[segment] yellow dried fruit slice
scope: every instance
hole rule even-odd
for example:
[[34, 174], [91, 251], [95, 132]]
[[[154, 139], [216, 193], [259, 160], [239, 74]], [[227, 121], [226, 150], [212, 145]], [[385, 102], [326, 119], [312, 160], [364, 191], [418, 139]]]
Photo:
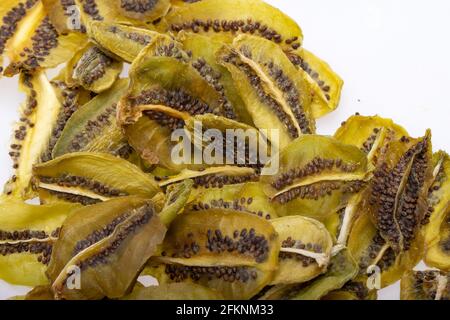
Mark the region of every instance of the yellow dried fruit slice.
[[125, 300], [223, 300], [221, 293], [203, 286], [192, 283], [171, 283], [169, 284], [162, 284], [157, 286], [145, 287], [141, 285], [137, 285], [130, 294], [121, 299]]
[[65, 220], [79, 205], [60, 203], [50, 205], [40, 206], [29, 205], [14, 199], [8, 199], [3, 196], [0, 199], [0, 278], [12, 284], [28, 286], [35, 286], [48, 284], [48, 280], [45, 274], [52, 250], [54, 244], [58, 237], [59, 229]]
[[410, 270], [404, 274], [401, 280], [400, 300], [450, 300], [450, 274], [442, 273], [437, 270], [414, 271]]

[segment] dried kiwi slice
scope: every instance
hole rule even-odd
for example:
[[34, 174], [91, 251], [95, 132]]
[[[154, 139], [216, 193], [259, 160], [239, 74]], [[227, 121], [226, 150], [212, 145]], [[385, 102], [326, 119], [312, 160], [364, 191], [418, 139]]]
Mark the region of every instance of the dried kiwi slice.
[[410, 270], [404, 274], [401, 280], [400, 300], [450, 300], [450, 275], [441, 272], [437, 270], [415, 271]]
[[450, 160], [448, 154], [442, 151], [433, 154], [433, 176], [434, 180], [428, 194], [428, 212], [422, 224], [427, 224], [425, 231], [425, 249], [426, 251], [424, 259], [427, 265], [441, 269], [441, 270], [450, 271], [450, 178]]
[[[74, 214], [65, 221], [61, 229], [60, 236], [55, 245], [47, 273], [52, 283], [52, 289], [57, 299], [64, 299], [68, 300], [83, 299], [119, 298], [125, 295], [131, 287], [141, 269], [149, 258], [155, 253], [165, 234], [166, 228], [159, 219], [155, 207], [151, 201], [136, 197], [124, 197], [77, 210]], [[71, 290], [68, 284], [71, 276], [77, 276], [77, 271], [81, 285], [79, 290]]]
[[333, 243], [331, 236], [322, 223], [310, 218], [298, 216], [291, 216], [270, 220], [278, 234], [281, 247], [279, 257], [279, 266], [271, 285], [302, 283], [311, 280], [326, 271], [331, 258], [331, 254]]
[[189, 56], [181, 49], [180, 45], [165, 36], [161, 36], [141, 52], [134, 62], [130, 72], [131, 84], [127, 94], [120, 102], [118, 118], [125, 131], [127, 137], [130, 143], [138, 152], [140, 156], [150, 164], [157, 164], [162, 167], [176, 171], [182, 169], [184, 165], [173, 163], [171, 156], [171, 151], [175, 144], [171, 139], [172, 131], [183, 128], [185, 119], [193, 115], [208, 113], [222, 114], [222, 104], [220, 100], [220, 95], [198, 73], [189, 63]]
[[128, 84], [128, 80], [124, 79], [120, 79], [108, 90], [97, 96], [81, 107], [74, 113], [65, 126], [53, 150], [53, 157], [58, 157], [68, 153], [85, 151], [94, 152], [103, 152], [127, 158], [132, 151], [127, 142], [125, 137], [116, 123], [116, 111], [119, 100], [126, 91]]
[[100, 93], [109, 89], [116, 81], [122, 71], [123, 65], [122, 63], [108, 56], [98, 47], [94, 45], [88, 45], [77, 53], [68, 63], [68, 69], [72, 70], [72, 74], [68, 74], [68, 83], [79, 85], [90, 91], [97, 93]]
[[270, 223], [265, 220], [253, 215], [237, 211], [216, 209], [186, 212], [178, 217], [172, 224], [164, 241], [162, 256], [156, 260], [164, 263], [159, 269], [163, 268], [164, 272], [159, 272], [158, 278], [162, 284], [175, 282], [200, 284], [221, 292], [226, 299], [248, 299], [257, 293], [270, 282], [276, 267], [279, 248], [276, 233]]
[[301, 284], [281, 285], [275, 286], [268, 290], [260, 299], [263, 300], [318, 300], [325, 296], [330, 292], [341, 288], [350, 280], [356, 276], [358, 272], [358, 268], [356, 263], [348, 250], [342, 250], [337, 255], [332, 258], [330, 266], [326, 273], [308, 282]]
[[375, 165], [377, 161], [377, 157], [380, 153], [381, 148], [392, 140], [399, 140], [403, 137], [407, 138], [409, 135], [407, 131], [402, 127], [393, 122], [391, 119], [382, 118], [378, 116], [367, 116], [355, 115], [343, 122], [341, 126], [334, 135], [336, 139], [344, 143], [354, 145], [356, 146], [366, 153], [370, 161]]
[[259, 128], [266, 129], [279, 129], [279, 141], [271, 141], [283, 149], [289, 142], [303, 134], [310, 134], [315, 132], [315, 123], [311, 113], [310, 106], [311, 100], [310, 91], [307, 86], [307, 82], [302, 79], [301, 74], [292, 65], [278, 46], [269, 41], [254, 36], [242, 35], [235, 39], [232, 47], [225, 47], [218, 53], [220, 62], [231, 72], [237, 88], [246, 105], [247, 111], [250, 115], [254, 124]]
[[6, 49], [11, 38], [13, 38], [17, 30], [22, 27], [23, 23], [22, 22], [27, 15], [37, 7], [39, 0], [6, 0], [2, 1], [2, 5], [0, 8], [0, 26], [1, 30], [0, 37], [0, 75], [3, 71], [3, 55]]
[[344, 144], [330, 137], [314, 135], [305, 135], [292, 142], [288, 147], [281, 151], [279, 159], [279, 172], [275, 175], [262, 177], [261, 182], [265, 184], [267, 194], [279, 207], [279, 215], [304, 215], [322, 220], [344, 206], [347, 199], [362, 188], [370, 170], [366, 155], [355, 146]]
[[137, 284], [131, 293], [123, 298], [123, 300], [223, 300], [222, 294], [216, 291], [194, 283], [172, 283], [168, 284], [162, 284], [158, 286], [145, 287]]
[[383, 238], [396, 253], [409, 249], [416, 236], [427, 211], [427, 197], [429, 188], [432, 182], [432, 168], [431, 134], [429, 130], [424, 137], [419, 139], [403, 139], [390, 143], [379, 158], [376, 171], [369, 187], [367, 199], [367, 208]]
[[8, 199], [3, 196], [0, 199], [0, 278], [12, 284], [30, 286], [35, 286], [47, 284], [48, 280], [45, 275], [52, 251], [53, 246], [58, 237], [59, 229], [64, 221], [79, 205], [60, 203], [50, 205], [38, 206], [30, 205], [14, 199]]
[[51, 23], [41, 2], [38, 2], [35, 7], [26, 17], [22, 22], [19, 29], [13, 37], [8, 42], [6, 48], [10, 62], [4, 72], [5, 76], [13, 76], [23, 70], [34, 70], [40, 68], [52, 68], [70, 59], [80, 46], [87, 42], [87, 36], [77, 32], [64, 33], [60, 34]]
[[248, 124], [252, 124], [251, 118], [246, 109], [244, 102], [241, 97], [228, 70], [220, 64], [216, 57], [217, 52], [221, 49], [224, 43], [199, 34], [184, 32], [180, 32], [177, 38], [182, 44], [184, 49], [192, 54], [192, 64], [203, 77], [220, 93], [221, 97], [224, 101], [224, 113], [227, 118], [236, 120], [240, 120]]
[[258, 36], [272, 41], [288, 48], [294, 45], [300, 46], [303, 37], [301, 29], [294, 21], [277, 9], [262, 1], [258, 0], [204, 0], [185, 6], [177, 6], [164, 18], [158, 27], [162, 31], [167, 31], [178, 32], [182, 30], [205, 34], [222, 39], [229, 42], [237, 35], [244, 33], [254, 34]]
[[85, 32], [85, 26], [81, 24], [78, 18], [78, 13], [74, 10], [77, 10], [75, 0], [41, 0], [42, 3], [52, 24], [56, 29], [60, 33], [64, 33], [76, 31]]
[[144, 196], [150, 198], [160, 191], [158, 186], [151, 176], [142, 172], [139, 168], [125, 160], [113, 156], [108, 154], [92, 153], [72, 153], [57, 158], [46, 163], [35, 166], [33, 171], [35, 178], [35, 184], [40, 192], [41, 200], [49, 200], [45, 195], [51, 195], [58, 199], [85, 204], [90, 204], [102, 201], [106, 201], [113, 198], [134, 195]]
[[58, 122], [60, 118], [64, 114], [66, 110], [59, 100], [56, 88], [49, 82], [44, 72], [39, 72], [32, 75], [25, 73], [22, 74], [19, 81], [20, 88], [27, 96], [26, 101], [22, 106], [20, 112], [20, 119], [15, 128], [11, 145], [10, 155], [13, 161], [14, 175], [6, 185], [4, 190], [5, 194], [26, 199], [33, 197], [33, 192], [30, 187], [30, 181], [32, 173], [32, 166], [40, 162], [42, 158], [47, 161], [48, 151], [54, 142], [53, 137], [59, 134], [60, 128]]
[[344, 82], [331, 68], [328, 64], [304, 48], [300, 48], [295, 43], [285, 52], [291, 61], [299, 70], [303, 70], [303, 74], [310, 84], [312, 88], [314, 97], [312, 105], [313, 117], [319, 118], [336, 109], [339, 103], [342, 89]]
[[109, 54], [122, 59], [127, 62], [131, 63], [147, 45], [151, 43], [153, 38], [160, 36], [160, 34], [156, 32], [140, 28], [113, 23], [109, 23], [98, 21], [94, 21], [89, 24], [88, 33], [92, 41], [94, 42]]

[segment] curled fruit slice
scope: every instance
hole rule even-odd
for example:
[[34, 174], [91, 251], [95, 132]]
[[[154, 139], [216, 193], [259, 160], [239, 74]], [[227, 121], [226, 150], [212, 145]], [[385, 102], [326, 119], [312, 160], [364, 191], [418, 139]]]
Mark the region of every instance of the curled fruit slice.
[[30, 182], [32, 174], [32, 166], [44, 160], [48, 160], [54, 140], [60, 133], [60, 119], [64, 119], [66, 112], [70, 113], [73, 106], [63, 107], [58, 98], [57, 90], [48, 80], [44, 72], [39, 72], [33, 75], [23, 73], [20, 78], [20, 87], [27, 97], [26, 101], [22, 106], [20, 112], [20, 119], [15, 128], [9, 154], [13, 161], [14, 175], [5, 187], [5, 194], [27, 199], [32, 197], [33, 193], [30, 187]]
[[164, 241], [162, 256], [156, 259], [166, 264], [163, 282], [183, 282], [200, 284], [219, 291], [228, 299], [248, 299], [257, 293], [270, 282], [276, 267], [279, 249], [276, 232], [268, 221], [253, 215], [231, 210], [223, 210], [216, 208], [202, 211], [186, 212], [178, 217], [172, 224]]
[[313, 219], [299, 216], [293, 216], [275, 219], [271, 221], [278, 235], [281, 246], [279, 257], [279, 266], [271, 285], [284, 284], [303, 283], [316, 277], [322, 273], [326, 272], [330, 260], [333, 243], [330, 235], [323, 224]]
[[316, 300], [320, 299], [330, 292], [342, 288], [346, 283], [357, 275], [358, 271], [357, 265], [353, 258], [347, 250], [342, 250], [337, 255], [332, 258], [328, 271], [324, 274], [308, 282], [302, 284], [282, 285], [274, 286], [262, 296], [261, 300], [277, 300], [281, 299], [298, 300]]
[[71, 153], [55, 159], [49, 162], [36, 166], [33, 171], [36, 180], [35, 183], [41, 193], [41, 197], [45, 200], [47, 195], [52, 195], [59, 199], [86, 204], [90, 204], [115, 198], [130, 195], [138, 195], [150, 198], [160, 191], [153, 178], [149, 175], [144, 173], [137, 167], [125, 160], [107, 154], [89, 153]]
[[[151, 201], [135, 197], [124, 197], [80, 209], [65, 221], [61, 229], [60, 236], [55, 245], [50, 264], [47, 273], [52, 282], [52, 289], [57, 299], [100, 299], [104, 297], [117, 298], [124, 296], [131, 287], [141, 269], [149, 258], [156, 252], [157, 247], [162, 241], [167, 230], [159, 219], [154, 206]], [[71, 290], [73, 283], [71, 281], [79, 281], [79, 290]]]
[[169, 284], [162, 284], [158, 286], [145, 287], [137, 285], [130, 294], [123, 298], [125, 300], [223, 300], [222, 295], [216, 291], [203, 286], [192, 283], [171, 283]]
[[421, 259], [423, 247], [422, 243], [423, 239], [419, 236], [414, 242], [409, 249], [397, 254], [393, 250], [380, 235], [379, 232], [372, 222], [370, 216], [363, 206], [359, 215], [352, 226], [347, 245], [349, 250], [356, 260], [359, 266], [361, 276], [374, 273], [372, 271], [379, 269], [381, 272], [380, 283], [380, 287], [383, 288], [398, 281], [404, 272], [414, 267]]
[[60, 34], [52, 24], [41, 2], [38, 2], [32, 10], [21, 23], [20, 27], [12, 38], [8, 42], [6, 48], [10, 62], [4, 73], [7, 76], [12, 76], [18, 73], [22, 70], [34, 70], [40, 68], [52, 68], [70, 59], [80, 46], [82, 46], [88, 41], [84, 34], [73, 32]]
[[425, 271], [409, 271], [405, 273], [401, 280], [401, 292], [400, 296], [401, 300], [450, 300], [450, 274], [442, 273], [436, 270], [427, 270]]
[[165, 17], [161, 23], [162, 31], [169, 31], [178, 32], [182, 30], [205, 34], [218, 37], [224, 40], [231, 41], [236, 35], [244, 33], [254, 34], [260, 37], [270, 40], [287, 48], [294, 46], [299, 47], [302, 41], [302, 32], [299, 26], [294, 21], [277, 9], [262, 1], [258, 0], [203, 0], [186, 6], [176, 7]]
[[304, 75], [312, 87], [313, 95], [312, 111], [315, 118], [319, 118], [336, 109], [339, 103], [342, 89], [344, 82], [331, 68], [327, 63], [305, 49], [300, 48], [295, 44], [291, 47], [295, 50], [289, 49], [285, 52], [291, 61], [299, 70], [303, 70]]
[[231, 73], [240, 94], [246, 105], [247, 111], [250, 115], [254, 124], [259, 128], [266, 129], [278, 129], [280, 133], [280, 141], [271, 141], [282, 149], [291, 141], [303, 134], [315, 133], [315, 123], [311, 113], [310, 106], [311, 100], [310, 91], [307, 86], [307, 82], [302, 79], [301, 75], [292, 65], [279, 47], [269, 41], [253, 36], [242, 35], [235, 39], [232, 47], [224, 47], [219, 53], [219, 60]]
[[433, 155], [433, 173], [434, 181], [428, 193], [428, 213], [423, 223], [427, 225], [425, 231], [425, 241], [426, 251], [424, 259], [427, 265], [441, 269], [441, 270], [450, 271], [450, 158], [445, 152], [441, 151]]
[[427, 201], [428, 191], [432, 181], [432, 152], [430, 131], [425, 137], [418, 139], [403, 139], [390, 143], [379, 158], [376, 170], [369, 186], [367, 199], [365, 205], [382, 237], [396, 254], [409, 249], [411, 244], [415, 239], [422, 222], [427, 212]]
[[183, 128], [185, 120], [191, 116], [206, 113], [222, 114], [222, 105], [219, 94], [198, 73], [189, 63], [187, 54], [180, 49], [180, 45], [165, 36], [161, 36], [141, 52], [134, 62], [130, 72], [131, 84], [127, 94], [120, 102], [118, 118], [124, 129], [130, 143], [138, 152], [142, 158], [150, 164], [156, 164], [171, 170], [181, 170], [183, 165], [172, 162], [171, 151], [176, 144], [172, 139], [172, 134], [175, 130]]
[[127, 158], [132, 151], [116, 122], [116, 110], [118, 101], [125, 92], [128, 85], [128, 80], [124, 79], [120, 79], [115, 83], [111, 89], [104, 92], [97, 96], [74, 112], [62, 131], [53, 151], [53, 157], [58, 157], [68, 153], [85, 151], [94, 152], [103, 152]]
[[322, 219], [341, 208], [347, 198], [352, 194], [360, 190], [369, 172], [368, 162], [364, 153], [354, 146], [344, 144], [330, 137], [311, 135], [304, 135], [296, 140], [281, 152], [279, 158], [279, 172], [275, 175], [262, 177], [261, 181], [266, 185], [266, 191], [268, 195], [275, 203], [279, 204], [282, 215], [305, 215]]
[[72, 211], [78, 207], [77, 205], [60, 203], [50, 205], [38, 206], [28, 205], [17, 200], [7, 199], [1, 196], [0, 201], [0, 278], [10, 283], [18, 285], [35, 286], [47, 284], [48, 280], [45, 275], [45, 271], [49, 262], [53, 246], [58, 237], [59, 229], [66, 218], [70, 215]]
[[103, 53], [99, 47], [93, 45], [89, 45], [75, 55], [69, 63], [74, 72], [69, 76], [70, 82], [68, 83], [73, 83], [82, 86], [87, 90], [92, 91], [96, 93], [100, 93], [110, 88], [118, 78], [122, 70], [123, 65], [122, 62], [117, 61]]
[[392, 140], [398, 140], [404, 137], [409, 137], [408, 132], [402, 127], [394, 123], [391, 119], [387, 119], [376, 116], [365, 116], [355, 115], [343, 122], [341, 126], [334, 135], [336, 139], [344, 143], [354, 145], [356, 146], [366, 153], [370, 161], [375, 165], [377, 161], [377, 157], [380, 153], [381, 148]]
[[180, 32], [177, 39], [183, 44], [184, 49], [192, 54], [192, 64], [202, 77], [206, 79], [215, 90], [218, 91], [223, 101], [224, 114], [228, 119], [241, 120], [246, 123], [251, 124], [252, 122], [242, 99], [228, 70], [218, 62], [216, 55], [225, 43], [210, 38], [206, 36], [193, 33], [184, 32]]
[[94, 21], [89, 24], [88, 31], [89, 35], [94, 42], [104, 50], [109, 53], [130, 63], [134, 60], [145, 47], [150, 44], [153, 38], [159, 36], [160, 34], [156, 32], [144, 29], [112, 23], [107, 23], [99, 21]]

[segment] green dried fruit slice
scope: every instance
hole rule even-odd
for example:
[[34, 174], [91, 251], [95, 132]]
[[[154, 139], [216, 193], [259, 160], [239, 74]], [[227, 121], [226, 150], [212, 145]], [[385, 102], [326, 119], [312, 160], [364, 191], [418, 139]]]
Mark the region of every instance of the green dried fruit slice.
[[15, 126], [15, 128], [9, 154], [13, 161], [14, 175], [6, 185], [4, 190], [5, 194], [26, 199], [31, 198], [34, 194], [30, 187], [30, 182], [32, 174], [32, 166], [40, 162], [42, 159], [47, 160], [49, 147], [54, 143], [53, 138], [60, 132], [59, 120], [60, 116], [63, 116], [66, 110], [59, 101], [56, 88], [49, 82], [44, 72], [40, 72], [30, 75], [25, 73], [21, 75], [19, 83], [20, 90], [24, 92], [27, 96], [26, 101], [21, 107], [20, 114], [20, 119]]
[[423, 222], [424, 224], [428, 224], [425, 228], [425, 249], [426, 251], [424, 259], [427, 265], [441, 269], [441, 270], [450, 271], [450, 180], [450, 160], [448, 154], [442, 151], [433, 154], [433, 182], [428, 194], [428, 212]]
[[[55, 245], [50, 264], [47, 273], [52, 282], [52, 289], [57, 299], [84, 299], [119, 298], [125, 295], [131, 288], [138, 274], [148, 259], [155, 253], [165, 234], [166, 228], [159, 219], [155, 207], [151, 201], [135, 197], [126, 197], [98, 204], [80, 209], [64, 222], [59, 238]], [[70, 290], [72, 277], [77, 277], [80, 282], [79, 290]]]
[[197, 283], [219, 291], [228, 299], [248, 299], [254, 295], [270, 282], [276, 267], [279, 248], [276, 233], [269, 222], [254, 215], [237, 211], [216, 209], [186, 212], [178, 217], [172, 224], [164, 241], [162, 256], [156, 260], [165, 264], [162, 282], [178, 282]]
[[53, 157], [58, 157], [68, 153], [85, 151], [94, 152], [103, 152], [121, 156], [125, 158], [130, 155], [132, 151], [127, 142], [125, 137], [116, 123], [116, 111], [119, 100], [126, 91], [128, 84], [128, 80], [124, 79], [120, 79], [109, 90], [102, 93], [78, 109], [71, 117], [64, 128], [57, 142], [53, 151]]
[[224, 113], [227, 118], [237, 120], [241, 120], [245, 123], [252, 124], [252, 120], [245, 107], [245, 105], [228, 70], [218, 62], [216, 54], [223, 47], [224, 43], [203, 35], [186, 32], [180, 32], [177, 38], [182, 44], [185, 50], [192, 53], [192, 64], [203, 77], [220, 93], [221, 97], [224, 101]]
[[272, 41], [288, 48], [293, 45], [300, 46], [303, 37], [301, 29], [294, 21], [277, 9], [262, 1], [258, 0], [204, 0], [184, 6], [174, 7], [162, 21], [159, 27], [164, 32], [168, 31], [177, 32], [184, 30], [214, 36], [219, 36], [225, 40], [231, 41], [237, 35], [244, 33], [254, 34], [258, 36]]
[[401, 280], [400, 300], [450, 300], [450, 275], [448, 274], [442, 273], [436, 270], [416, 271], [411, 270], [404, 274]]
[[409, 249], [397, 254], [386, 243], [373, 223], [367, 210], [363, 207], [362, 211], [355, 221], [350, 232], [347, 245], [349, 250], [357, 261], [360, 269], [360, 275], [366, 275], [370, 270], [376, 266], [380, 268], [381, 273], [380, 282], [380, 288], [386, 287], [394, 283], [399, 280], [405, 271], [411, 269], [419, 263], [422, 257], [423, 249], [423, 239], [419, 235]]
[[279, 169], [276, 175], [262, 177], [261, 182], [265, 184], [267, 194], [279, 207], [280, 215], [304, 215], [322, 220], [344, 206], [347, 199], [353, 194], [359, 192], [364, 185], [364, 181], [370, 172], [366, 155], [355, 146], [344, 144], [330, 137], [313, 135], [304, 135], [296, 140], [281, 152], [279, 158]]
[[247, 111], [250, 115], [254, 124], [260, 129], [278, 129], [280, 133], [279, 141], [271, 141], [283, 149], [289, 142], [303, 134], [315, 133], [315, 123], [310, 110], [311, 97], [307, 82], [303, 80], [301, 75], [292, 65], [282, 51], [280, 47], [267, 40], [252, 36], [243, 35], [236, 38], [233, 43], [233, 47], [225, 47], [218, 53], [220, 62], [230, 71], [237, 88], [246, 105]]
[[111, 88], [118, 78], [122, 71], [123, 65], [122, 63], [108, 56], [98, 47], [94, 45], [88, 45], [77, 53], [68, 63], [69, 69], [72, 69], [72, 73], [69, 76], [68, 83], [79, 85], [90, 91], [97, 93], [103, 92]]
[[279, 257], [279, 266], [271, 285], [301, 283], [311, 280], [326, 271], [331, 258], [331, 254], [333, 243], [331, 236], [322, 223], [310, 218], [298, 216], [291, 216], [270, 220], [278, 234], [281, 247]]
[[41, 68], [53, 68], [70, 59], [80, 46], [83, 46], [87, 41], [86, 36], [80, 33], [75, 32], [60, 34], [51, 23], [41, 2], [38, 3], [22, 22], [19, 29], [7, 44], [6, 48], [10, 63], [3, 73], [7, 76], [13, 76], [23, 70], [33, 70]]
[[123, 298], [123, 300], [223, 300], [222, 294], [216, 291], [203, 286], [192, 283], [172, 283], [168, 284], [162, 284], [158, 286], [144, 287], [140, 285], [137, 285], [130, 294]]
[[368, 116], [354, 115], [342, 123], [342, 126], [338, 129], [334, 135], [335, 138], [343, 143], [355, 145], [367, 154], [372, 163], [376, 164], [377, 158], [381, 148], [392, 140], [398, 140], [404, 137], [409, 137], [408, 132], [402, 127], [396, 124], [390, 119], [382, 118], [378, 116]]
[[168, 226], [177, 216], [179, 214], [183, 211], [192, 191], [193, 184], [192, 180], [185, 180], [182, 182], [169, 186], [166, 191], [166, 199], [164, 205], [161, 210], [160, 214], [160, 218], [163, 223]]
[[302, 284], [284, 285], [275, 286], [268, 291], [262, 296], [261, 300], [287, 300], [319, 300], [331, 291], [342, 288], [346, 283], [357, 275], [358, 271], [357, 265], [353, 258], [347, 250], [342, 250], [337, 255], [332, 258], [330, 266], [326, 273], [308, 282]]
[[63, 222], [78, 206], [74, 204], [59, 203], [50, 205], [36, 206], [26, 204], [18, 200], [8, 199], [3, 196], [0, 199], [0, 278], [12, 284], [30, 286], [35, 286], [47, 284], [48, 280], [45, 275], [54, 243], [57, 239], [59, 230]]
[[162, 36], [159, 33], [145, 29], [113, 23], [109, 23], [98, 21], [94, 21], [89, 24], [88, 33], [92, 41], [94, 42], [104, 50], [114, 56], [122, 59], [126, 62], [131, 63], [147, 45], [149, 45], [155, 37]]
[[108, 154], [92, 153], [72, 153], [60, 157], [46, 163], [35, 166], [33, 171], [35, 178], [35, 185], [40, 191], [47, 192], [59, 199], [86, 204], [109, 200], [113, 198], [131, 195], [137, 195], [150, 198], [160, 191], [158, 186], [151, 176], [142, 172], [139, 168], [125, 160], [113, 156]]

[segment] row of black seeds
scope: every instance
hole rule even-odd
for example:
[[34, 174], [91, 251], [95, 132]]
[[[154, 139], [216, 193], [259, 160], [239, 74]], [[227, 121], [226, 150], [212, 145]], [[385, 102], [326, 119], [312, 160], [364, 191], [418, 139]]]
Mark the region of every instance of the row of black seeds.
[[52, 244], [48, 242], [30, 241], [32, 242], [21, 242], [12, 244], [8, 243], [0, 243], [0, 255], [4, 256], [16, 254], [27, 253], [38, 255], [37, 260], [41, 263], [45, 265], [49, 263], [52, 251]]
[[79, 151], [97, 136], [101, 133], [104, 127], [111, 125], [114, 120], [117, 104], [113, 104], [113, 105], [105, 109], [103, 113], [97, 116], [96, 120], [89, 120], [86, 125], [85, 128], [78, 133], [71, 142], [69, 149], [70, 152], [75, 152]]
[[96, 3], [96, 0], [80, 0], [80, 1], [83, 5], [83, 11], [88, 15], [94, 20], [101, 21], [104, 19], [100, 14]]
[[109, 247], [102, 251], [98, 252], [94, 255], [90, 257], [85, 260], [79, 262], [79, 266], [82, 270], [90, 267], [92, 268], [103, 264], [103, 265], [108, 263], [108, 258], [116, 252], [122, 245], [129, 236], [131, 236], [144, 226], [149, 223], [152, 218], [154, 214], [154, 210], [153, 206], [149, 205], [144, 205], [135, 212], [128, 220], [124, 222], [128, 225], [119, 232], [114, 236], [114, 240]]
[[[114, 60], [105, 54], [97, 47], [92, 47], [84, 53], [78, 62], [76, 67], [74, 71], [76, 75], [80, 75], [82, 84], [87, 85], [92, 85], [96, 81], [102, 78], [107, 72], [107, 68], [113, 64]], [[88, 65], [91, 67], [95, 62], [94, 68], [87, 70], [83, 70], [82, 67]]]
[[67, 122], [73, 114], [78, 108], [77, 100], [78, 96], [78, 87], [68, 88], [65, 83], [60, 81], [52, 82], [53, 86], [57, 86], [60, 88], [62, 97], [63, 97], [62, 108], [59, 113], [51, 135], [49, 143], [46, 150], [41, 157], [41, 161], [44, 162], [50, 161], [52, 158], [52, 152], [54, 148], [64, 129]]
[[302, 69], [309, 74], [314, 81], [318, 84], [321, 89], [325, 94], [326, 99], [329, 101], [331, 100], [330, 92], [331, 90], [330, 86], [325, 83], [325, 81], [320, 79], [320, 77], [319, 73], [312, 69], [308, 63], [298, 55], [294, 53], [287, 53], [287, 55], [291, 62], [296, 66]]
[[144, 91], [138, 96], [130, 98], [130, 102], [132, 106], [145, 105], [162, 105], [170, 107], [178, 111], [187, 113], [193, 116], [208, 113], [215, 113], [215, 111], [202, 101], [194, 97], [188, 93], [182, 90], [173, 90], [169, 91], [161, 88], [159, 89], [155, 89]]
[[235, 230], [232, 237], [225, 235], [225, 237], [219, 229], [207, 231], [207, 241], [205, 247], [211, 252], [219, 254], [223, 252], [232, 252], [236, 251], [240, 254], [253, 257], [257, 263], [262, 263], [267, 259], [269, 251], [269, 243], [265, 236], [261, 235], [257, 235], [255, 229], [251, 228], [249, 231], [245, 228], [241, 230]]
[[[281, 34], [258, 21], [253, 21], [252, 19], [242, 20], [219, 20], [217, 19], [213, 20], [209, 19], [207, 20], [193, 19], [192, 21], [179, 24], [174, 23], [170, 27], [172, 31], [179, 32], [183, 30], [191, 31], [197, 33], [202, 31], [206, 32], [213, 31], [217, 33], [227, 32], [234, 33], [239, 32], [244, 33], [255, 34], [279, 44], [283, 42], [283, 38]], [[289, 39], [285, 42], [293, 47], [291, 48], [298, 49], [300, 45], [297, 37]]]
[[[4, 52], [7, 41], [12, 38], [16, 31], [19, 23], [27, 14], [27, 10], [33, 7], [39, 0], [27, 0], [25, 3], [21, 2], [17, 6], [13, 8], [5, 14], [1, 22], [0, 33], [0, 57]], [[3, 67], [0, 65], [0, 74], [3, 70]]]
[[289, 134], [293, 139], [298, 138], [300, 133], [298, 131], [292, 120], [289, 116], [275, 99], [265, 91], [264, 87], [261, 80], [254, 70], [248, 65], [242, 62], [239, 58], [238, 54], [232, 51], [230, 54], [222, 58], [224, 62], [229, 63], [233, 65], [246, 75], [249, 82], [254, 89], [260, 100], [271, 109], [280, 121], [286, 128]]
[[195, 267], [172, 265], [166, 265], [165, 272], [173, 282], [181, 282], [189, 278], [194, 281], [198, 281], [205, 278], [210, 281], [214, 279], [220, 279], [226, 282], [234, 283], [235, 282], [247, 283], [249, 281], [257, 279], [257, 272], [244, 267]]
[[207, 203], [199, 202], [193, 205], [192, 206], [192, 210], [197, 211], [207, 210], [216, 208], [227, 209], [245, 212], [253, 214], [258, 216], [267, 220], [271, 220], [271, 215], [260, 210], [256, 212], [251, 210], [246, 206], [250, 205], [253, 201], [253, 197], [246, 198], [242, 197], [241, 199], [236, 199], [232, 201], [225, 201], [222, 199], [214, 199]]
[[245, 183], [243, 182], [257, 181], [259, 178], [258, 174], [253, 174], [244, 175], [236, 176], [218, 175], [212, 174], [208, 175], [200, 176], [193, 178], [194, 184], [194, 188], [204, 187], [205, 188], [221, 188], [226, 185], [231, 185]]
[[358, 164], [349, 163], [345, 163], [340, 159], [326, 159], [319, 157], [315, 157], [315, 158], [302, 167], [294, 168], [286, 172], [281, 174], [272, 184], [273, 187], [278, 190], [281, 190], [287, 186], [292, 185], [295, 179], [301, 179], [309, 176], [316, 175], [326, 170], [338, 169], [342, 172], [349, 173], [354, 172], [358, 168]]
[[337, 190], [341, 188], [340, 184], [337, 182], [320, 182], [316, 184], [297, 187], [289, 190], [275, 197], [275, 200], [280, 203], [283, 204], [287, 203], [298, 198], [304, 199], [315, 200], [331, 195], [333, 191]]
[[369, 154], [371, 151], [378, 136], [380, 129], [378, 128], [374, 128], [372, 133], [366, 140], [363, 144], [361, 148], [361, 149], [364, 153]]
[[126, 10], [127, 11], [139, 13], [144, 13], [153, 9], [159, 1], [160, 0], [121, 0], [121, 8]]
[[97, 199], [90, 198], [85, 196], [78, 195], [67, 193], [60, 192], [51, 190], [46, 190], [49, 194], [61, 200], [63, 200], [72, 203], [77, 203], [81, 204], [85, 206], [92, 205], [102, 202], [101, 200]]
[[222, 76], [219, 72], [217, 72], [209, 65], [207, 63], [204, 58], [199, 58], [192, 63], [192, 65], [207, 82], [218, 92], [221, 96], [220, 102], [223, 107], [223, 112], [225, 116], [230, 119], [236, 120], [237, 118], [232, 104], [227, 99], [224, 87], [221, 83], [220, 80]]
[[67, 174], [63, 174], [57, 177], [48, 177], [42, 176], [38, 178], [42, 183], [51, 184], [55, 184], [62, 187], [77, 187], [89, 190], [94, 192], [97, 194], [108, 197], [117, 197], [126, 196], [129, 194], [124, 191], [110, 187], [98, 181], [89, 178]]
[[140, 44], [144, 46], [146, 46], [151, 43], [152, 38], [147, 34], [135, 32], [127, 32], [116, 26], [110, 26], [108, 30], [108, 31], [118, 35], [119, 37], [123, 37], [130, 40]]
[[100, 241], [101, 240], [106, 238], [112, 234], [118, 225], [127, 219], [130, 215], [129, 213], [125, 213], [125, 214], [118, 216], [107, 225], [99, 230], [95, 230], [84, 239], [80, 240], [76, 244], [72, 255], [74, 256], [85, 249]]

